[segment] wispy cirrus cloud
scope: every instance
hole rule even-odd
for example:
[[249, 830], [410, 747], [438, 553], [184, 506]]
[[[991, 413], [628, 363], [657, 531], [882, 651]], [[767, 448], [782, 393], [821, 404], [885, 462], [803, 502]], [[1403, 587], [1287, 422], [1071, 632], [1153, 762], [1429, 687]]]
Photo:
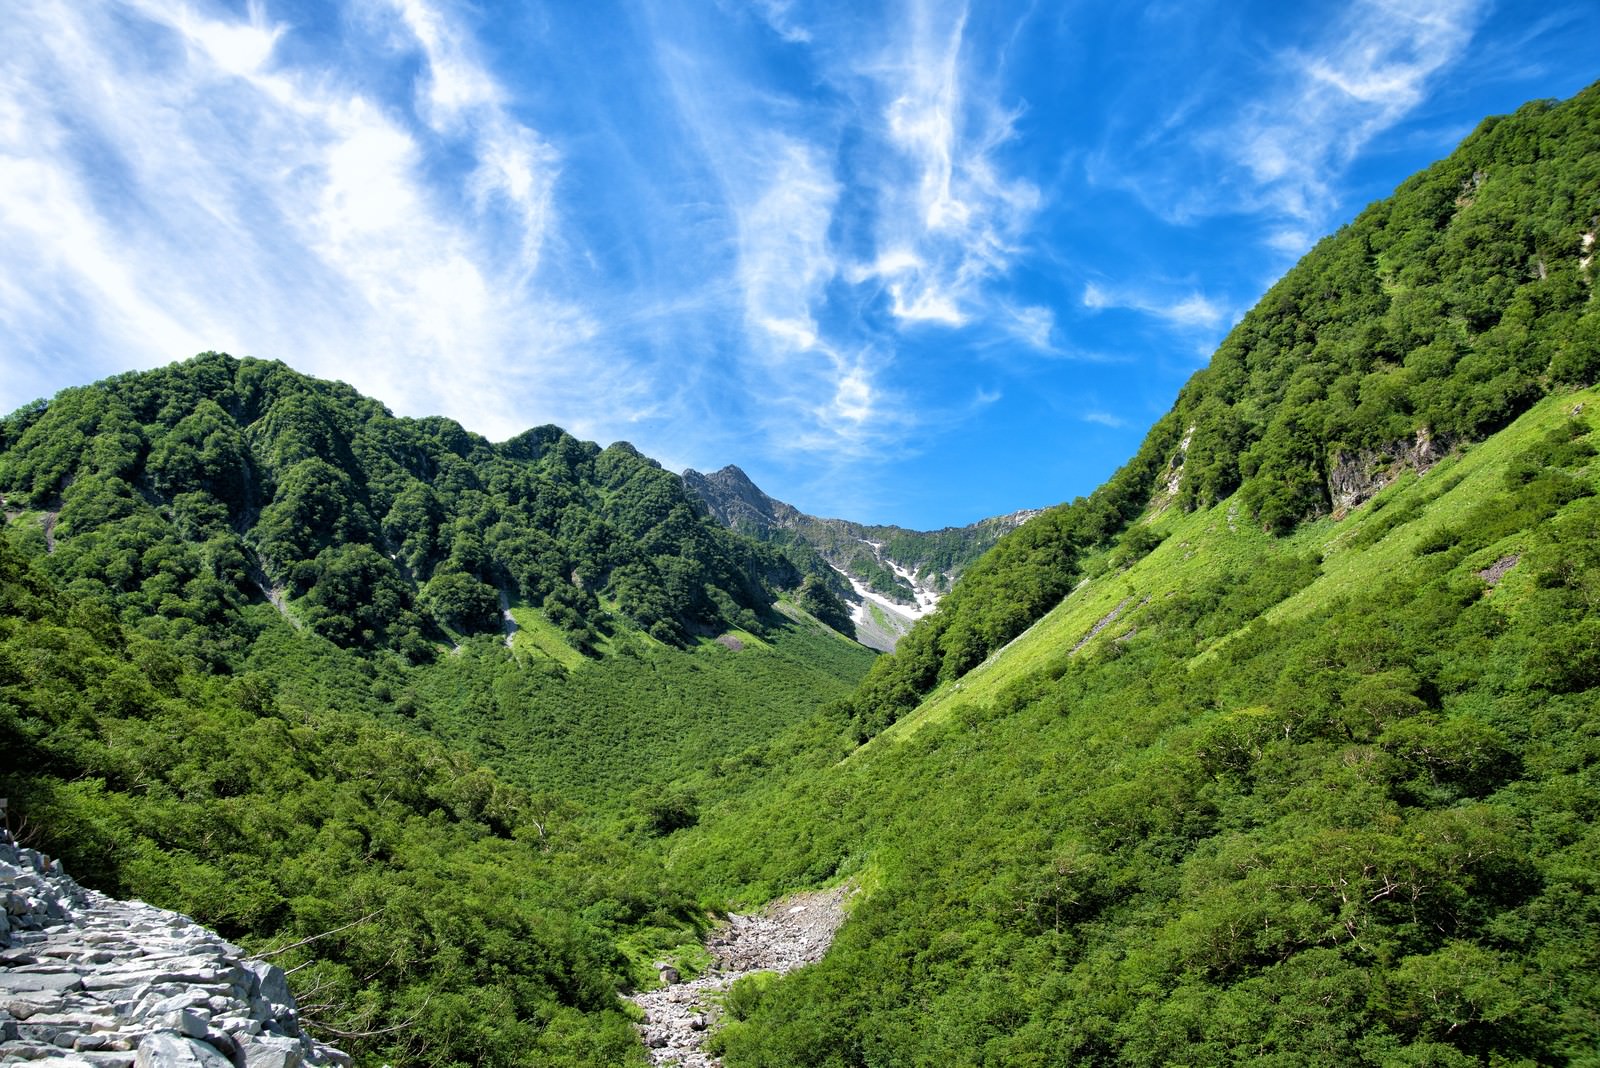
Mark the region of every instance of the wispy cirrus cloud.
[[1043, 202], [1039, 189], [1028, 180], [1007, 176], [996, 157], [999, 149], [1013, 138], [1017, 111], [1003, 106], [967, 50], [968, 8], [919, 0], [910, 5], [906, 30], [880, 53], [859, 63], [857, 72], [875, 88], [885, 149], [873, 161], [877, 173], [864, 176], [875, 188], [879, 211], [875, 227], [876, 258], [853, 267], [855, 280], [878, 279], [889, 295], [891, 312], [903, 324], [932, 323], [959, 328], [997, 309], [984, 284], [1004, 275], [1018, 255], [1023, 234]]
[[[835, 333], [823, 321], [829, 287], [840, 274], [841, 262], [831, 234], [842, 185], [832, 166], [831, 137], [825, 120], [780, 97], [728, 92], [742, 75], [693, 38], [697, 25], [675, 23], [657, 28], [656, 60], [680, 121], [689, 132], [720, 199], [706, 208], [714, 221], [694, 236], [700, 247], [681, 249], [707, 273], [700, 286], [722, 304], [737, 336], [723, 341], [731, 353], [721, 365], [723, 379], [732, 380], [751, 419], [765, 428], [770, 446], [844, 459], [870, 451], [890, 433], [892, 420], [883, 412], [877, 351], [856, 336]], [[810, 35], [789, 24], [780, 34], [788, 44], [803, 44]], [[771, 4], [763, 13], [769, 20], [788, 18], [786, 9]]]
[[[135, 3], [119, 9], [38, 0], [13, 13], [20, 48], [0, 83], [0, 108], [20, 118], [1, 126], [0, 241], [8, 250], [0, 313], [12, 334], [16, 362], [33, 365], [72, 351], [95, 373], [175, 360], [205, 347], [287, 359], [306, 371], [340, 377], [417, 414], [442, 410], [489, 434], [506, 435], [527, 426], [529, 380], [548, 398], [580, 394], [614, 374], [620, 398], [628, 395], [625, 368], [574, 368], [566, 356], [597, 333], [592, 316], [533, 287], [540, 248], [555, 228], [550, 205], [559, 165], [554, 151], [509, 111], [501, 91], [444, 12], [417, 0], [372, 8], [401, 52], [420, 59], [415, 118], [320, 69], [304, 72], [279, 56], [292, 27], [252, 5], [243, 17], [202, 4]], [[461, 154], [467, 166], [441, 175], [433, 160], [442, 150]], [[63, 332], [61, 306], [72, 308], [73, 330]]]
[[1010, 344], [1053, 353], [1055, 318], [1050, 308], [1012, 298], [999, 285], [1019, 258], [1025, 230], [1043, 201], [1037, 187], [1004, 173], [999, 152], [1012, 138], [1016, 110], [999, 104], [999, 79], [982, 67], [994, 57], [972, 54], [965, 6], [913, 0], [899, 17], [876, 22], [867, 33], [829, 21], [814, 27], [787, 3], [756, 3], [755, 13], [828, 90], [811, 100], [738, 91], [742, 70], [738, 59], [709, 57], [695, 20], [656, 21], [657, 61], [682, 117], [723, 194], [734, 279], [749, 351], [736, 373], [758, 377], [770, 409], [784, 413], [767, 424], [785, 447], [856, 458], [899, 446], [937, 405], [912, 403], [902, 356], [909, 338], [932, 331], [978, 329]]
[[1229, 314], [1223, 306], [1199, 292], [1192, 290], [1182, 295], [1166, 294], [1130, 287], [1112, 287], [1091, 281], [1084, 287], [1081, 298], [1082, 306], [1091, 310], [1122, 309], [1135, 311], [1157, 318], [1176, 328], [1211, 331], [1224, 324]]
[[818, 146], [785, 135], [760, 154], [752, 199], [733, 204], [738, 234], [736, 271], [756, 354], [765, 360], [770, 382], [780, 385], [779, 423], [788, 446], [814, 452], [854, 455], [878, 448], [900, 422], [885, 405], [887, 398], [878, 378], [885, 362], [878, 350], [851, 337], [831, 337], [819, 320], [828, 287], [840, 272], [840, 263], [829, 237], [840, 187]]
[[552, 195], [560, 172], [560, 157], [556, 149], [510, 114], [505, 90], [475, 56], [473, 42], [439, 10], [420, 0], [391, 0], [397, 15], [423, 53], [426, 65], [418, 94], [418, 110], [435, 133], [446, 136], [464, 136], [471, 142], [475, 165], [466, 183], [478, 212], [487, 213], [497, 203], [510, 211], [519, 229], [518, 254], [525, 277], [534, 274], [545, 237], [552, 228]]
[[1315, 38], [1280, 45], [1260, 57], [1247, 52], [1221, 54], [1229, 69], [1213, 69], [1136, 138], [1114, 123], [1115, 139], [1090, 159], [1091, 180], [1124, 188], [1160, 216], [1180, 224], [1224, 213], [1255, 213], [1280, 222], [1268, 229], [1265, 244], [1283, 255], [1299, 255], [1339, 208], [1344, 172], [1372, 141], [1401, 122], [1425, 101], [1432, 81], [1464, 55], [1488, 7], [1488, 0], [1357, 0], [1329, 21], [1318, 22]]
[[1078, 416], [1082, 421], [1106, 427], [1112, 429], [1125, 429], [1128, 425], [1127, 420], [1105, 411], [1096, 409], [1081, 411]]
[[1395, 125], [1423, 101], [1428, 80], [1463, 54], [1486, 5], [1484, 0], [1426, 0], [1416, 3], [1393, 0], [1364, 0], [1351, 6], [1324, 39], [1308, 47], [1287, 49], [1279, 57], [1280, 91], [1260, 96], [1233, 121], [1213, 133], [1210, 148], [1221, 153], [1248, 177], [1250, 198], [1286, 216], [1321, 225], [1337, 200], [1336, 177], [1373, 138]]

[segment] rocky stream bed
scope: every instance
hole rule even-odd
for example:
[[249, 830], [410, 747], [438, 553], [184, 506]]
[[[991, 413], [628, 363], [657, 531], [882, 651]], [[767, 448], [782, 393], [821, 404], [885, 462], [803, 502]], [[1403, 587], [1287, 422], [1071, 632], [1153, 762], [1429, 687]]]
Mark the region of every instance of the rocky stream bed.
[[704, 1043], [720, 1016], [722, 996], [736, 980], [761, 971], [783, 973], [820, 959], [845, 918], [844, 905], [853, 890], [849, 886], [792, 895], [773, 902], [753, 915], [733, 914], [705, 940], [714, 962], [702, 975], [682, 981], [673, 967], [662, 967], [663, 987], [631, 995], [630, 1000], [645, 1012], [640, 1029], [653, 1065], [686, 1068], [717, 1068], [720, 1062], [704, 1050]]

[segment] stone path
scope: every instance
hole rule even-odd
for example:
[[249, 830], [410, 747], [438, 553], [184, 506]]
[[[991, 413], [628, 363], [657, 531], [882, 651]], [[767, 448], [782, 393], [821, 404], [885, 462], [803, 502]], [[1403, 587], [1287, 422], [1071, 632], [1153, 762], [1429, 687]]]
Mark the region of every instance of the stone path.
[[686, 1068], [718, 1068], [720, 1062], [705, 1052], [702, 1045], [720, 1013], [721, 996], [736, 980], [760, 971], [783, 973], [822, 958], [845, 917], [844, 904], [855, 890], [847, 885], [829, 890], [797, 894], [773, 902], [756, 915], [733, 914], [707, 938], [706, 945], [713, 958], [713, 966], [694, 980], [678, 981], [675, 969], [663, 968], [664, 987], [629, 997], [645, 1012], [645, 1021], [639, 1028], [653, 1065]]
[[0, 1065], [46, 1060], [65, 1068], [295, 1068], [305, 1065], [349, 1065], [349, 1057], [302, 1034], [283, 971], [275, 965], [246, 959], [242, 950], [184, 916], [138, 902], [120, 902], [79, 886], [54, 862], [33, 850], [18, 847], [8, 834], [0, 830]]

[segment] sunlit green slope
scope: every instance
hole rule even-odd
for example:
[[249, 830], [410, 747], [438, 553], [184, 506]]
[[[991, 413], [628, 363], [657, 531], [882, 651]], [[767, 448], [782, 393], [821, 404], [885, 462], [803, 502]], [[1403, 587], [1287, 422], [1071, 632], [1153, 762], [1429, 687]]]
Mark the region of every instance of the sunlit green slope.
[[1318, 247], [1247, 315], [1122, 472], [1094, 495], [1028, 523], [970, 569], [940, 610], [874, 667], [862, 689], [767, 754], [775, 772], [745, 778], [669, 843], [671, 867], [744, 899], [843, 878], [863, 886], [852, 919], [822, 963], [739, 999], [740, 1016], [721, 1037], [728, 1065], [1385, 1064], [1594, 1063], [1600, 1042], [1600, 548], [1599, 317], [1588, 250], [1600, 211], [1600, 91], [1576, 98], [1487, 123], [1458, 150]]

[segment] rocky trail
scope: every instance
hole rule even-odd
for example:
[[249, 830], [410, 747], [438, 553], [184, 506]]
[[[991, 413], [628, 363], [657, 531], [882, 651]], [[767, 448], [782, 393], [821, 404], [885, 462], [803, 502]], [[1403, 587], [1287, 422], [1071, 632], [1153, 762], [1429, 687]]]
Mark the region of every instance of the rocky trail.
[[774, 901], [754, 915], [733, 914], [705, 940], [714, 962], [704, 974], [683, 982], [672, 967], [662, 967], [663, 987], [632, 995], [629, 999], [644, 1011], [644, 1021], [639, 1027], [653, 1065], [686, 1068], [718, 1068], [720, 1062], [704, 1050], [704, 1042], [720, 1016], [722, 995], [740, 978], [763, 971], [783, 973], [821, 959], [845, 917], [844, 905], [855, 889], [848, 884], [828, 890], [796, 894]]

